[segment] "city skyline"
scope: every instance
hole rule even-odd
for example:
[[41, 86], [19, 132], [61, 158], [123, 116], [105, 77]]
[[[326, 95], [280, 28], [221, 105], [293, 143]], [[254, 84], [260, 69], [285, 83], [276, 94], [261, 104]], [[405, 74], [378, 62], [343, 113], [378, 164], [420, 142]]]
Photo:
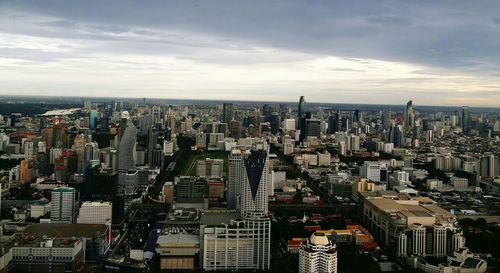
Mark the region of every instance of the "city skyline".
[[255, 101], [295, 101], [296, 96], [305, 95], [312, 102], [388, 104], [401, 104], [411, 98], [421, 105], [471, 106], [490, 107], [500, 105], [500, 72], [497, 51], [500, 41], [500, 19], [496, 13], [499, 3], [487, 2], [481, 7], [473, 3], [461, 1], [457, 3], [411, 2], [350, 3], [340, 2], [305, 4], [298, 2], [244, 2], [232, 3], [221, 1], [207, 3], [193, 2], [172, 2], [160, 5], [141, 5], [129, 2], [119, 5], [109, 2], [64, 3], [48, 1], [44, 5], [28, 2], [0, 2], [0, 94], [43, 96], [139, 97], [216, 99]]

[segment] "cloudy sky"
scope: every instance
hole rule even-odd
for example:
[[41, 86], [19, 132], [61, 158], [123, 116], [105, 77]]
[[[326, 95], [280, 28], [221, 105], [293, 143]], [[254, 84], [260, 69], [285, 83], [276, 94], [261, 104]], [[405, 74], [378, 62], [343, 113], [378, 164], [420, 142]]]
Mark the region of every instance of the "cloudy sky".
[[0, 1], [0, 94], [33, 95], [180, 98], [278, 101], [296, 101], [301, 94], [309, 101], [321, 102], [402, 104], [412, 98], [415, 104], [444, 105], [500, 106], [500, 1], [230, 1], [37, 1]]

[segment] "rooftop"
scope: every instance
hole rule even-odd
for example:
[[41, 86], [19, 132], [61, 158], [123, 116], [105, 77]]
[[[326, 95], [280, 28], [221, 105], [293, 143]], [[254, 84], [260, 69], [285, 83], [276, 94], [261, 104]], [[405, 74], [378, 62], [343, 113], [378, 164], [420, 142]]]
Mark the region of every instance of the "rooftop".
[[199, 237], [198, 235], [186, 234], [168, 234], [164, 235], [160, 235], [158, 238], [157, 242], [157, 246], [164, 247], [192, 247], [199, 246], [200, 242]]
[[50, 238], [63, 238], [78, 237], [93, 238], [98, 231], [101, 234], [106, 234], [107, 226], [103, 224], [55, 224], [35, 224], [28, 226], [25, 232], [31, 235], [40, 236], [45, 235]]
[[226, 224], [230, 224], [232, 220], [236, 220], [241, 218], [239, 213], [234, 210], [221, 210], [219, 211], [207, 211], [203, 212], [201, 216], [200, 223], [203, 225], [211, 226], [215, 226], [222, 225], [222, 223]]

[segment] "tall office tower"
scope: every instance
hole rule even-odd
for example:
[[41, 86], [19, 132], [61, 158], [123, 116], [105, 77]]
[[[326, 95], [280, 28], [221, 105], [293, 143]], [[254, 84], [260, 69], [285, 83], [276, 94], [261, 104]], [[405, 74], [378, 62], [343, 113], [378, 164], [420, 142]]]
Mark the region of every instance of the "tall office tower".
[[236, 120], [232, 120], [230, 124], [230, 137], [231, 137], [237, 140], [240, 138], [241, 138], [242, 129], [241, 122]]
[[97, 111], [95, 110], [91, 110], [89, 113], [89, 127], [91, 130], [95, 130], [96, 129], [97, 119]]
[[241, 193], [240, 183], [243, 179], [243, 176], [245, 171], [242, 167], [243, 163], [243, 159], [250, 154], [250, 150], [239, 149], [235, 149], [230, 152], [228, 166], [228, 171], [227, 200], [228, 208], [233, 209], [240, 209], [240, 204], [238, 200]]
[[112, 202], [83, 202], [80, 208], [79, 213], [77, 220], [77, 224], [108, 224], [108, 222], [112, 220]]
[[360, 137], [355, 135], [351, 135], [348, 139], [349, 146], [347, 148], [349, 151], [356, 152], [360, 150]]
[[154, 106], [151, 108], [152, 120], [153, 125], [155, 125], [160, 122], [161, 118], [160, 116], [161, 114], [161, 110], [159, 106]]
[[307, 122], [310, 118], [311, 120], [311, 112], [308, 111], [300, 118], [299, 123], [299, 131], [300, 129], [299, 141], [301, 142], [306, 138], [307, 134]]
[[66, 187], [53, 188], [51, 195], [52, 196], [51, 205], [51, 222], [56, 223], [73, 223], [77, 214], [78, 208], [78, 203], [77, 192], [74, 188]]
[[341, 123], [341, 130], [345, 132], [349, 132], [351, 127], [351, 126], [350, 122], [349, 117], [345, 116], [343, 118], [342, 116]]
[[280, 119], [283, 120], [287, 119], [288, 117], [288, 109], [286, 105], [284, 104], [280, 104], [279, 107], [279, 111]]
[[232, 103], [224, 103], [223, 106], [222, 118], [222, 122], [229, 124], [230, 124], [233, 119], [234, 115], [234, 108]]
[[404, 132], [402, 126], [400, 125], [392, 125], [391, 128], [389, 135], [389, 141], [394, 144], [395, 147], [404, 147], [406, 143], [405, 142]]
[[265, 118], [266, 123], [267, 122], [267, 120], [268, 122], [271, 115], [273, 111], [274, 113], [274, 109], [271, 105], [267, 104], [264, 104], [262, 107], [262, 113]]
[[298, 105], [298, 112], [296, 120], [297, 120], [298, 124], [297, 123], [297, 128], [300, 129], [300, 122], [301, 118], [305, 115], [306, 109], [306, 102], [304, 98], [304, 96], [300, 96], [299, 102]]
[[233, 149], [229, 157], [228, 200], [228, 208], [239, 208], [242, 221], [233, 221], [222, 223], [219, 227], [207, 226], [202, 227], [203, 249], [203, 269], [208, 270], [253, 269], [268, 270], [270, 266], [270, 254], [271, 222], [268, 216], [269, 166], [267, 151], [262, 150]]
[[240, 211], [242, 216], [244, 217], [249, 213], [256, 213], [267, 214], [268, 210], [268, 183], [270, 183], [269, 178], [269, 164], [267, 152], [263, 150], [253, 150], [244, 158], [243, 166], [244, 170], [243, 177], [241, 181], [241, 207]]
[[150, 127], [148, 131], [148, 145], [147, 152], [148, 160], [147, 158], [148, 166], [151, 168], [153, 168], [153, 154], [157, 144], [158, 136], [158, 132], [155, 130], [153, 130], [153, 127]]
[[261, 113], [259, 108], [256, 108], [254, 111], [252, 119], [253, 131], [252, 137], [260, 137], [261, 135], [261, 125], [260, 127], [261, 119]]
[[91, 109], [92, 107], [92, 103], [90, 99], [86, 99], [84, 102], [84, 110], [88, 110], [87, 111]]
[[470, 121], [469, 110], [468, 106], [463, 106], [462, 109], [462, 116], [461, 123], [462, 129], [464, 134], [468, 134], [470, 129]]
[[118, 154], [118, 184], [121, 192], [129, 193], [133, 193], [138, 184], [138, 175], [135, 162], [136, 144], [136, 138], [137, 130], [135, 126], [131, 121], [132, 120], [127, 120], [126, 127], [122, 138], [120, 142]]
[[340, 110], [328, 117], [328, 129], [330, 134], [335, 134], [335, 133], [340, 131], [342, 123], [341, 118]]
[[321, 136], [321, 121], [317, 119], [307, 119], [306, 122], [305, 132], [304, 132], [306, 137], [310, 136], [314, 136], [318, 138], [322, 137]]
[[407, 102], [406, 108], [403, 115], [404, 123], [405, 126], [408, 127], [413, 127], [414, 117], [414, 111], [412, 103], [412, 100], [411, 100]]
[[384, 129], [390, 129], [391, 127], [391, 119], [392, 119], [391, 115], [391, 111], [388, 107], [387, 109], [385, 109], [382, 115], [382, 125]]
[[500, 175], [500, 166], [499, 162], [498, 157], [491, 153], [485, 153], [480, 159], [480, 173], [481, 178], [494, 178]]
[[21, 125], [21, 121], [22, 115], [21, 113], [11, 113], [10, 120], [10, 127], [17, 127]]
[[324, 233], [316, 232], [309, 237], [306, 243], [302, 244], [299, 250], [299, 273], [318, 273], [322, 272], [329, 273], [337, 273], [337, 252], [336, 245], [332, 243]]
[[270, 118], [269, 123], [270, 121], [271, 129], [271, 133], [274, 135], [276, 135], [280, 126], [280, 114], [279, 116], [278, 112], [272, 112]]
[[363, 117], [362, 112], [357, 109], [356, 109], [353, 114], [353, 122], [357, 122], [358, 123], [362, 122]]
[[166, 123], [167, 127], [171, 129], [171, 133], [174, 134], [177, 132], [176, 119], [176, 117], [175, 112], [171, 112], [167, 114], [165, 118], [166, 119]]

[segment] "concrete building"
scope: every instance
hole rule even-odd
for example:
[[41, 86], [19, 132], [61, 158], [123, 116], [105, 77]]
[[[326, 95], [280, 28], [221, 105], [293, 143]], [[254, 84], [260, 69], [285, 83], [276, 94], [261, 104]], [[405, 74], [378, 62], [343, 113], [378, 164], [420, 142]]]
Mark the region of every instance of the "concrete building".
[[458, 273], [483, 273], [487, 271], [488, 265], [486, 261], [482, 259], [478, 258], [466, 248], [458, 249], [452, 254], [447, 257], [446, 263], [434, 264], [429, 263], [425, 258], [415, 255], [407, 258], [408, 264], [412, 267], [420, 270], [426, 273], [445, 273], [449, 272]]
[[365, 178], [369, 179], [375, 182], [387, 182], [388, 180], [388, 167], [386, 163], [377, 161], [365, 161], [363, 165], [360, 168], [360, 175]]
[[224, 218], [225, 213], [213, 214], [205, 213], [201, 221], [202, 225], [203, 251], [203, 270], [227, 270], [250, 269], [268, 270], [270, 266], [270, 251], [271, 223], [268, 212], [269, 185], [270, 181], [269, 168], [269, 160], [267, 152], [263, 150], [233, 150], [230, 157], [230, 179], [235, 179], [231, 182], [237, 187], [237, 191], [233, 193], [240, 213]]
[[245, 171], [242, 167], [243, 159], [250, 154], [250, 151], [246, 149], [233, 149], [229, 156], [228, 176], [227, 195], [227, 201], [229, 209], [235, 209], [239, 207], [239, 203], [238, 199], [241, 194], [240, 185], [240, 181], [241, 181]]
[[395, 249], [398, 256], [420, 255], [424, 256], [443, 257], [456, 250], [464, 245], [464, 238], [461, 232], [455, 225], [455, 220], [453, 215], [449, 212], [435, 205], [427, 198], [411, 198], [407, 195], [390, 191], [385, 192], [367, 193], [361, 193], [363, 205], [363, 219], [367, 227], [380, 244]]
[[198, 268], [198, 264], [200, 248], [200, 240], [198, 235], [186, 234], [176, 233], [178, 234], [164, 234], [159, 236], [156, 245], [156, 252], [160, 257], [160, 270], [195, 270]]
[[253, 150], [244, 158], [242, 166], [240, 166], [243, 170], [243, 178], [240, 182], [241, 198], [241, 204], [240, 211], [243, 218], [248, 213], [267, 213], [268, 209], [268, 198], [269, 194], [268, 189], [269, 189], [268, 184], [270, 183], [269, 174], [269, 160], [267, 152], [260, 150]]
[[224, 212], [206, 213], [202, 218], [201, 223], [203, 252], [201, 258], [204, 270], [235, 270], [252, 269], [267, 270], [270, 266], [270, 221], [268, 217], [260, 215], [247, 220], [239, 221], [235, 219], [239, 214]]
[[[118, 153], [118, 178], [119, 192], [127, 194], [133, 194], [138, 186], [138, 173], [136, 167], [136, 140], [137, 130], [135, 126], [130, 119], [122, 121], [126, 124], [126, 126], [120, 141]], [[125, 113], [125, 117], [127, 116]]]
[[107, 224], [111, 221], [112, 217], [112, 206], [111, 202], [83, 202], [80, 208], [79, 213], [77, 220], [77, 224]]
[[73, 188], [69, 187], [60, 187], [52, 190], [51, 198], [51, 222], [56, 223], [71, 223], [75, 222], [78, 209], [78, 195], [77, 191]]
[[468, 179], [466, 178], [456, 177], [452, 177], [451, 180], [452, 185], [455, 190], [464, 190], [468, 189]]
[[204, 198], [208, 197], [208, 181], [206, 178], [191, 176], [179, 176], [181, 177], [176, 177], [174, 182], [175, 184], [175, 197], [178, 198], [190, 199], [191, 198]]
[[207, 159], [197, 160], [196, 165], [196, 175], [202, 177], [222, 177], [223, 175], [223, 169], [224, 163], [223, 165], [224, 160], [220, 159], [216, 159], [206, 158]]
[[42, 273], [49, 272], [71, 272], [76, 273], [82, 271], [85, 263], [85, 239], [80, 238], [72, 239], [47, 239], [41, 238], [37, 240], [35, 236], [26, 238], [29, 240], [18, 240], [18, 244], [11, 249], [12, 257], [12, 270], [15, 272], [38, 272]]
[[315, 232], [309, 238], [306, 243], [302, 244], [299, 250], [299, 273], [318, 273], [322, 272], [329, 273], [337, 273], [337, 252], [336, 245], [323, 233], [319, 232]]

